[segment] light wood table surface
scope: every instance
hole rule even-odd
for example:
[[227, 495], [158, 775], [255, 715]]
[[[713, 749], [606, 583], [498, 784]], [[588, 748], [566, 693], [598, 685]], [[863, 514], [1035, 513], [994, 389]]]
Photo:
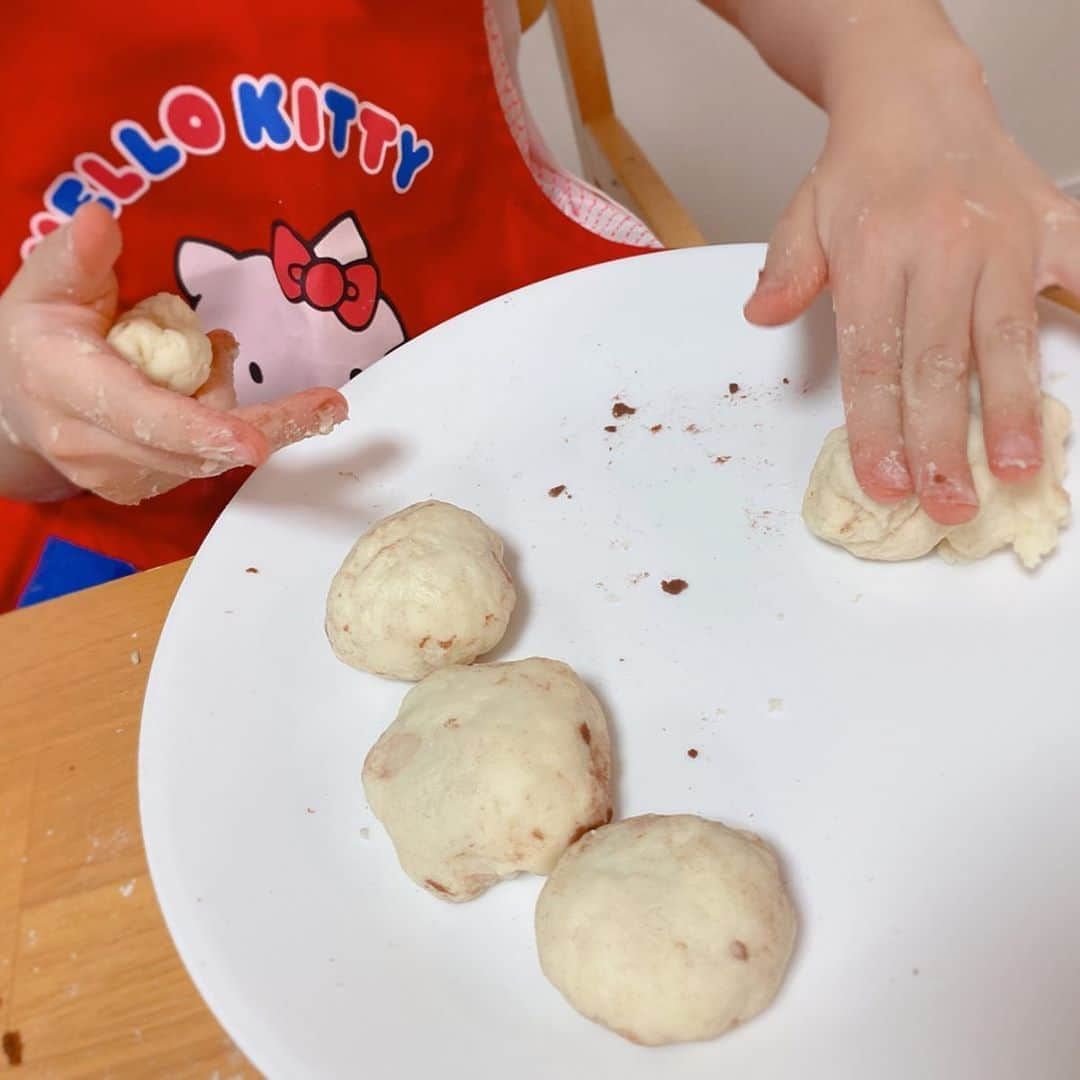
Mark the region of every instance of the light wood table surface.
[[[258, 1076], [209, 1012], [187, 974], [170, 939], [149, 880], [138, 815], [136, 766], [141, 707], [150, 665], [164, 619], [188, 565], [185, 561], [0, 617], [0, 1022], [5, 1039], [0, 1074], [23, 1078], [198, 1078], [218, 1080]], [[11, 1062], [20, 1042], [22, 1062], [16, 1069]]]

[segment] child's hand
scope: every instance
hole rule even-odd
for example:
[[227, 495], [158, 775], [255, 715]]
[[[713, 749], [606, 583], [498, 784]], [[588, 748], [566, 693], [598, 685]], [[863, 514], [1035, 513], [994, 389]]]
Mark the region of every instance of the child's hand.
[[746, 308], [747, 318], [762, 325], [788, 321], [805, 309], [828, 280], [834, 296], [844, 403], [856, 475], [869, 496], [888, 502], [916, 492], [929, 515], [945, 524], [967, 521], [976, 513], [977, 501], [966, 454], [969, 370], [973, 362], [980, 380], [988, 457], [994, 475], [1015, 482], [1039, 470], [1042, 460], [1035, 294], [1052, 282], [1080, 290], [1080, 208], [1064, 197], [1002, 130], [974, 59], [956, 45], [912, 68], [893, 61], [868, 38], [846, 81], [829, 88], [830, 134], [823, 154], [774, 231], [762, 277]]
[[122, 248], [119, 226], [102, 207], [92, 204], [82, 207], [69, 224], [45, 238], [32, 253], [0, 299], [0, 494], [23, 499], [51, 499], [85, 488], [115, 502], [133, 503], [173, 488], [189, 478], [212, 476], [242, 465], [258, 465], [276, 449], [333, 426], [348, 415], [342, 395], [331, 389], [306, 390], [271, 404], [237, 409], [232, 388], [232, 366], [237, 346], [228, 333], [213, 333], [214, 363], [210, 379], [193, 399], [157, 387], [106, 345], [105, 336], [117, 310], [117, 282], [112, 268]]

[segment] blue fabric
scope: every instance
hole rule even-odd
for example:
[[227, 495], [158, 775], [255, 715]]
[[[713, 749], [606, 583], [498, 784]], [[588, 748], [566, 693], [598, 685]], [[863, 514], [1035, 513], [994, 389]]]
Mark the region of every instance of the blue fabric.
[[38, 562], [16, 606], [22, 608], [133, 574], [136, 568], [130, 563], [103, 555], [56, 537], [48, 537]]

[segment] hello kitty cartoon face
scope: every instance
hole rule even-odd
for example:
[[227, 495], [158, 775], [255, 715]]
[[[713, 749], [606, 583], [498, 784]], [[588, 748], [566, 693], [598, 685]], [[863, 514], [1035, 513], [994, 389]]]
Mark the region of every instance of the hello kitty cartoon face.
[[379, 275], [355, 216], [345, 212], [309, 242], [282, 220], [272, 224], [269, 250], [236, 252], [209, 241], [187, 238], [177, 244], [176, 275], [181, 289], [196, 311], [204, 331], [223, 327], [233, 333], [241, 345], [235, 372], [236, 395], [241, 405], [266, 401], [316, 385], [339, 387], [404, 341], [406, 335], [391, 300], [380, 291]]

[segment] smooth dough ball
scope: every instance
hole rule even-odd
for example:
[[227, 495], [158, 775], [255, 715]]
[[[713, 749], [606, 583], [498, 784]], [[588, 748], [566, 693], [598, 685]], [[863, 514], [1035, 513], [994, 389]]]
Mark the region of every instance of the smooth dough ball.
[[1044, 467], [1037, 476], [1018, 484], [1004, 484], [991, 474], [987, 460], [978, 397], [974, 398], [967, 450], [981, 509], [971, 522], [953, 527], [936, 524], [921, 508], [915, 496], [891, 505], [878, 504], [863, 492], [855, 478], [845, 428], [830, 432], [815, 464], [803, 504], [803, 518], [817, 536], [862, 558], [890, 561], [916, 559], [934, 548], [949, 561], [977, 559], [1010, 545], [1026, 568], [1032, 569], [1057, 546], [1059, 533], [1070, 518], [1070, 499], [1062, 484], [1066, 469], [1065, 448], [1071, 424], [1071, 413], [1062, 403], [1051, 397], [1043, 396]]
[[180, 297], [166, 293], [159, 293], [136, 304], [134, 308], [120, 316], [107, 335], [107, 341], [118, 353], [143, 372], [155, 384], [185, 395], [194, 394], [209, 378], [212, 360], [211, 340], [202, 332], [197, 315]]
[[387, 829], [403, 869], [415, 882], [449, 902], [470, 900], [500, 880], [525, 872], [547, 874], [570, 843], [611, 818], [611, 755], [607, 721], [596, 699], [569, 666], [553, 660], [535, 658], [513, 662], [447, 668], [430, 675], [407, 693], [397, 717], [368, 754], [363, 771], [363, 785], [371, 809]]
[[512, 579], [503, 563], [503, 541], [478, 516], [445, 502], [429, 501], [413, 505], [377, 523], [356, 542], [332, 580], [327, 601], [325, 630], [335, 654], [348, 665], [383, 676], [414, 681], [447, 666], [469, 663], [493, 648], [502, 639], [517, 599]]
[[649, 815], [627, 819], [589, 833], [562, 856], [540, 895], [535, 921], [539, 958], [544, 973], [578, 1011], [636, 1043], [654, 1045], [714, 1038], [757, 1015], [772, 1002], [783, 979], [795, 942], [796, 922], [773, 851], [757, 836], [691, 815], [664, 816]]

